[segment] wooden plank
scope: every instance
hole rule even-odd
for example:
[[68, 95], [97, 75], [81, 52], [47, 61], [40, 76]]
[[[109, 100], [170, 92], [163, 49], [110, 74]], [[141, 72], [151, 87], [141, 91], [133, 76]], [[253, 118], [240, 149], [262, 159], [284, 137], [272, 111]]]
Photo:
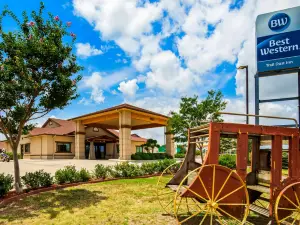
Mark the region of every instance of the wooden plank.
[[247, 189], [253, 190], [256, 191], [263, 193], [267, 193], [270, 194], [270, 188], [265, 186], [259, 185], [247, 185]]
[[254, 212], [260, 215], [268, 218], [269, 216], [269, 210], [266, 209], [262, 207], [258, 206], [254, 204], [250, 204], [249, 209]]

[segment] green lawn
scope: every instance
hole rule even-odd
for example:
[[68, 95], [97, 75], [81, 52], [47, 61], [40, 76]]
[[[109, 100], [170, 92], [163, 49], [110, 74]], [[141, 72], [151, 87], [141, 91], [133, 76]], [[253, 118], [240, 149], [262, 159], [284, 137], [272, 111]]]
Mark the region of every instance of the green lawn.
[[144, 179], [126, 180], [113, 181], [95, 184], [83, 185], [62, 190], [44, 193], [34, 196], [28, 197], [18, 202], [10, 204], [4, 208], [0, 209], [0, 224], [28, 224], [32, 225], [60, 224], [97, 224], [106, 225], [111, 224], [115, 225], [136, 224], [140, 225], [145, 224], [165, 224], [172, 225], [177, 223], [172, 217], [165, 215], [159, 204], [156, 202], [155, 190], [157, 177]]
[[[75, 187], [62, 190], [43, 193], [33, 196], [31, 196], [0, 209], [0, 224], [28, 224], [32, 225], [63, 224], [75, 224], [126, 225], [173, 225], [177, 224], [176, 220], [172, 217], [165, 214], [158, 202], [155, 194], [156, 188], [157, 176], [152, 178], [110, 181], [96, 184], [82, 185]], [[267, 224], [256, 216], [250, 213], [248, 220], [255, 224]], [[195, 224], [190, 220], [189, 225]], [[167, 198], [166, 203], [170, 201]]]

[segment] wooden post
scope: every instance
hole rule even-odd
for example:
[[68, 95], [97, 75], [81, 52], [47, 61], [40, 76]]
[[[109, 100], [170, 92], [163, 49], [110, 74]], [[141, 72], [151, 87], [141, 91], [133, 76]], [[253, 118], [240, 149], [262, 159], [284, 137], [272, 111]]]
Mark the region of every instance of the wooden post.
[[246, 181], [247, 174], [247, 170], [248, 152], [248, 134], [246, 133], [239, 133], [237, 139], [237, 150], [236, 163], [236, 167], [238, 175], [242, 178], [243, 181]]
[[279, 187], [282, 177], [282, 136], [278, 135], [274, 135], [276, 136], [272, 136], [272, 140], [271, 157], [271, 174], [270, 189], [271, 187], [270, 199], [271, 203], [269, 209], [270, 215], [273, 215], [274, 205], [276, 200], [274, 194], [275, 188]]
[[299, 175], [299, 171], [298, 166], [300, 165], [299, 158], [299, 136], [293, 136], [289, 138], [289, 158], [288, 165], [289, 171], [288, 169], [289, 175], [289, 177], [293, 178], [297, 178]]
[[[208, 154], [207, 158], [208, 160], [208, 164], [218, 164], [219, 157], [220, 141], [220, 129], [219, 124], [210, 123], [209, 137]], [[207, 164], [206, 162], [205, 164]]]

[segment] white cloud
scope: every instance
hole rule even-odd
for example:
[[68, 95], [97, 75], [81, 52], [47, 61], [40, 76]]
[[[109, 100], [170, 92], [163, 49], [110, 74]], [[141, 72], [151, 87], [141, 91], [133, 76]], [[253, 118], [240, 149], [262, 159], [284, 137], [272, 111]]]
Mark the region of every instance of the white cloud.
[[139, 88], [139, 86], [137, 84], [137, 79], [132, 79], [134, 80], [123, 81], [119, 84], [118, 90], [123, 93], [126, 97], [131, 97], [131, 98], [135, 96], [136, 93]]
[[90, 99], [87, 99], [84, 97], [77, 103], [87, 105], [92, 103], [93, 102], [97, 104], [104, 103], [105, 99], [104, 91], [109, 91], [114, 85], [118, 84], [122, 81], [129, 79], [133, 76], [134, 76], [134, 72], [131, 68], [126, 68], [118, 72], [109, 73], [93, 72], [92, 74], [88, 76], [84, 76], [82, 80], [79, 84], [79, 89], [82, 91], [88, 89], [90, 90]]
[[104, 53], [99, 49], [95, 48], [95, 46], [91, 46], [90, 43], [77, 43], [76, 46], [77, 50], [76, 48], [76, 53], [79, 57], [84, 58], [91, 57], [89, 56], [94, 56], [99, 55]]

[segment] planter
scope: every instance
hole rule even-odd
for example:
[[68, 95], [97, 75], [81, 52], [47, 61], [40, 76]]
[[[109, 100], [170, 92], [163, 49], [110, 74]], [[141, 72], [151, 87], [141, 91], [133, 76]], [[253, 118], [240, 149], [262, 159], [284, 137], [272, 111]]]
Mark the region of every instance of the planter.
[[44, 187], [28, 191], [25, 190], [21, 193], [16, 193], [16, 191], [11, 191], [7, 193], [7, 195], [0, 199], [0, 207], [2, 207], [8, 204], [22, 199], [26, 197], [49, 191], [57, 190], [66, 188], [71, 187], [73, 187], [85, 184], [89, 184], [105, 182], [110, 181], [126, 179], [131, 179], [146, 178], [159, 176], [161, 174], [155, 174], [153, 175], [147, 175], [134, 177], [114, 178], [102, 179], [92, 180], [85, 182], [70, 183], [64, 184], [53, 184], [52, 186], [48, 187]]

